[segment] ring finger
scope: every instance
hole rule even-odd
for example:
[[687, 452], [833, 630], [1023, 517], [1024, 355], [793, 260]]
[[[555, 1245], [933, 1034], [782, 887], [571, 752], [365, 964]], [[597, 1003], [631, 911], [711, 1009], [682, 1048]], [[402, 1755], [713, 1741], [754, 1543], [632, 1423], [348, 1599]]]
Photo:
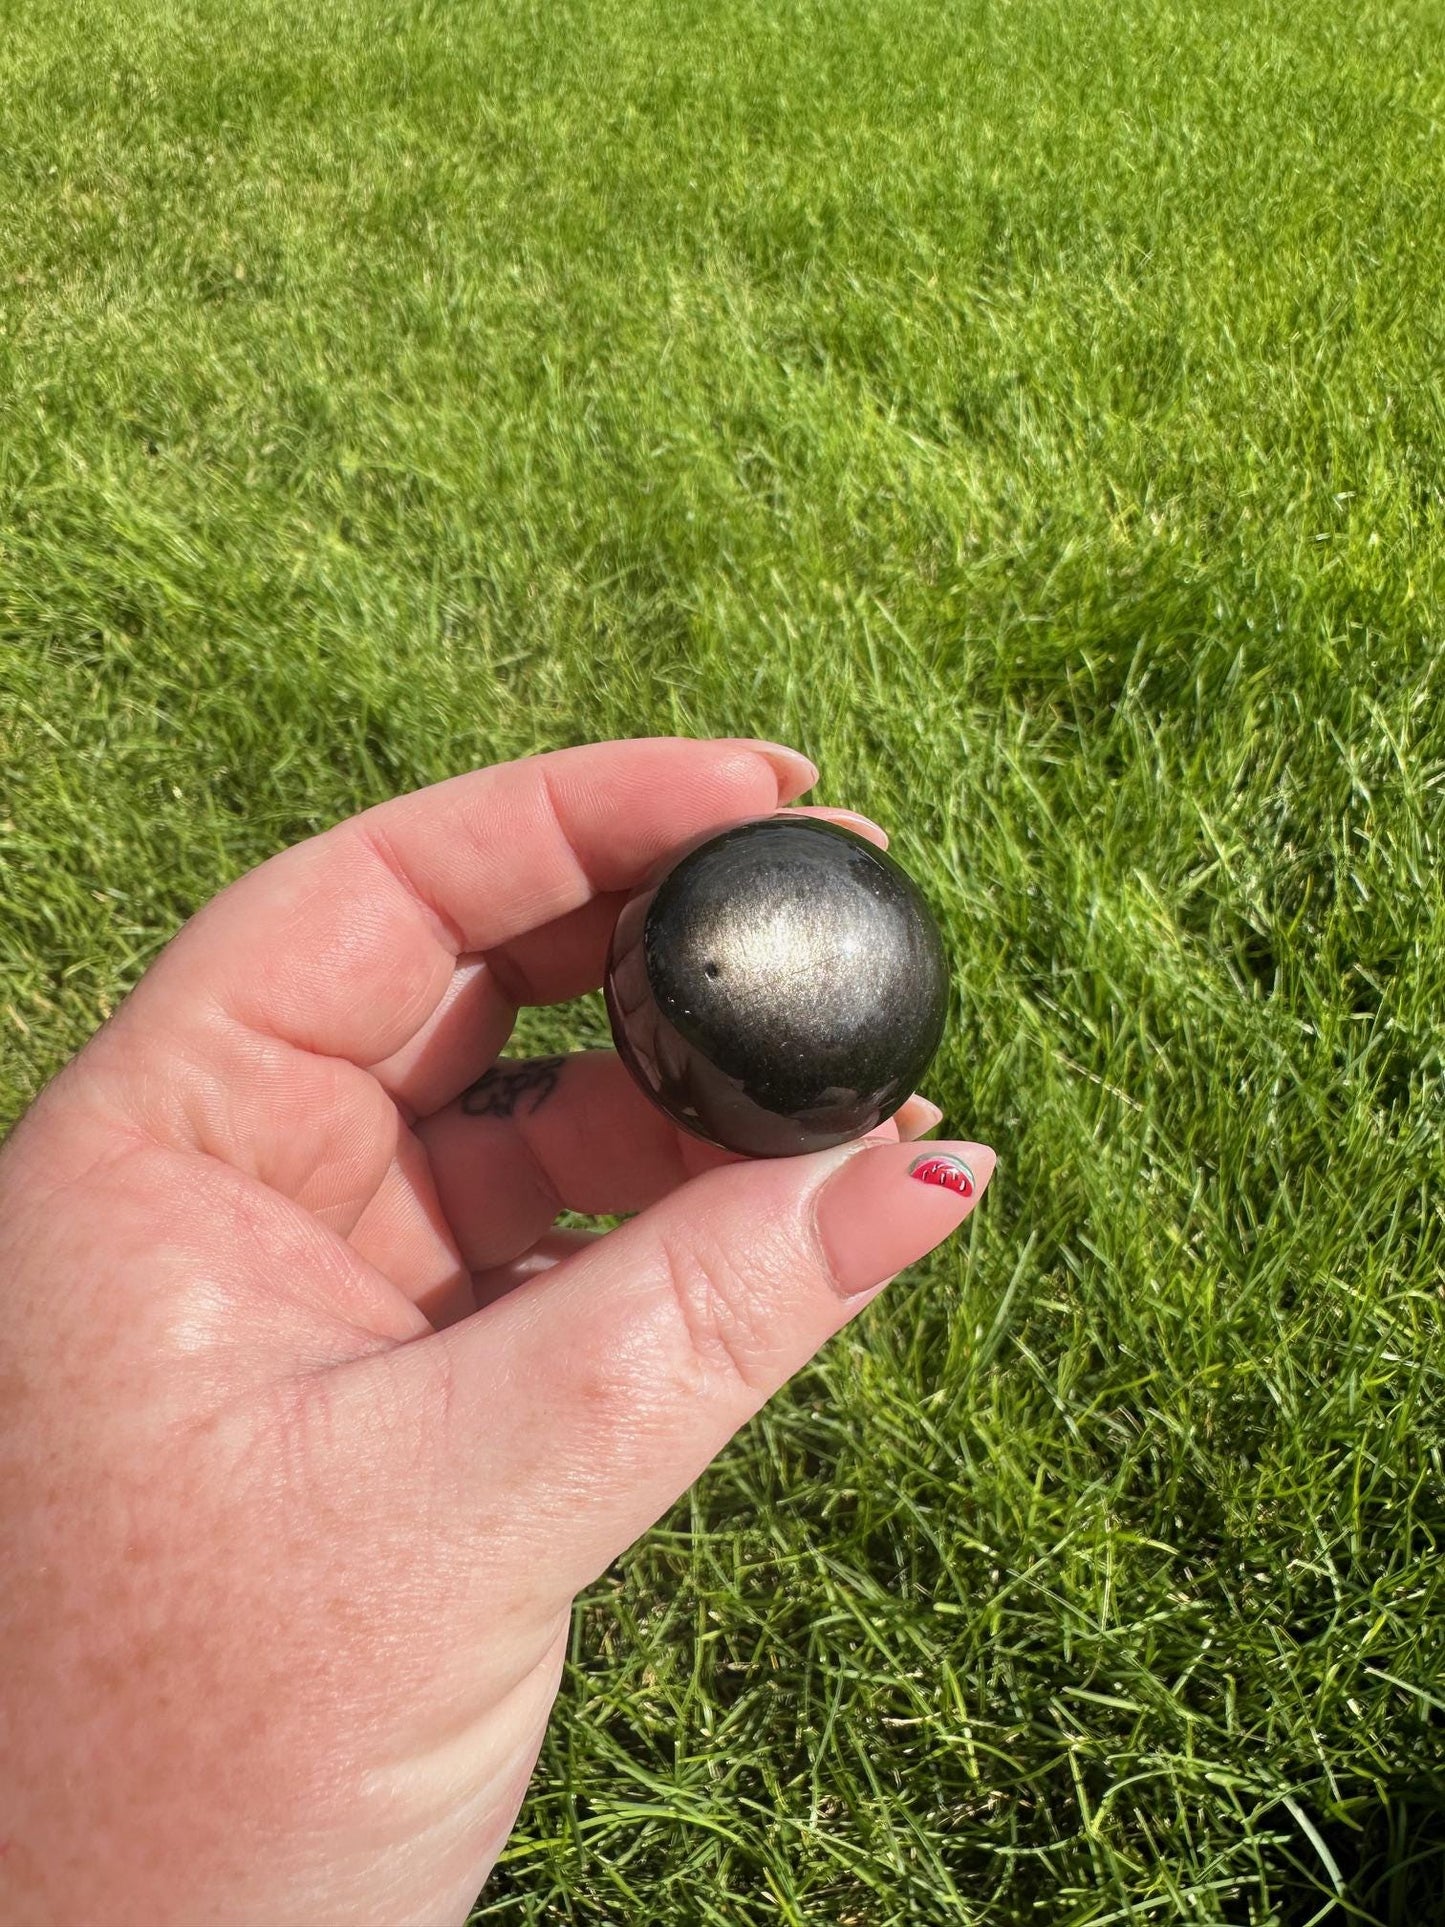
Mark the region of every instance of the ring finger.
[[[474, 1272], [487, 1272], [530, 1252], [565, 1209], [588, 1215], [629, 1214], [641, 1210], [700, 1172], [737, 1159], [679, 1129], [641, 1092], [614, 1051], [594, 1051], [559, 1057], [499, 1061], [456, 1102], [414, 1127], [428, 1154], [437, 1199], [465, 1264]], [[938, 1122], [937, 1108], [916, 1096], [872, 1135], [889, 1139], [919, 1136]]]

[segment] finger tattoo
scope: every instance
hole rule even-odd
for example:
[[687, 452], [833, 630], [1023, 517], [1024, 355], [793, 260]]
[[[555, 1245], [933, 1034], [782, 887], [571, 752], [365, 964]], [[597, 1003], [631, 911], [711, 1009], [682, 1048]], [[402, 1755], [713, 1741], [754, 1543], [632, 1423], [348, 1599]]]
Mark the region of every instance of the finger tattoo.
[[511, 1118], [529, 1097], [526, 1109], [531, 1113], [537, 1112], [558, 1088], [564, 1055], [497, 1063], [464, 1092], [459, 1106], [466, 1115]]

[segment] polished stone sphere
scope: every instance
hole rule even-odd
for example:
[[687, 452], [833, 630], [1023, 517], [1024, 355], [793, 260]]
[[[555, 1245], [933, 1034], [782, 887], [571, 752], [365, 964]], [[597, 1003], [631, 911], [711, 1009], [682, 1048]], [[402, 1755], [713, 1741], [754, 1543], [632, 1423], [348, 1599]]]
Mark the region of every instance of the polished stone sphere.
[[948, 1003], [948, 969], [938, 926], [916, 885], [893, 859], [850, 831], [794, 812], [744, 822], [683, 850], [627, 900], [614, 930], [604, 985], [616, 1049], [643, 1089], [673, 1121], [699, 1137], [744, 1155], [775, 1157], [814, 1151], [859, 1137], [893, 1114], [915, 1088], [941, 1040]]

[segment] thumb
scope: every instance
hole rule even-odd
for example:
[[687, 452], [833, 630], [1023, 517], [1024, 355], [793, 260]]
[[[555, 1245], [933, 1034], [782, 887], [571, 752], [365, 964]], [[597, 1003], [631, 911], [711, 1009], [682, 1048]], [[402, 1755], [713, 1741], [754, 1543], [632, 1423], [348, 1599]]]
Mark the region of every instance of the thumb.
[[811, 1156], [729, 1165], [700, 1176], [587, 1249], [465, 1321], [405, 1350], [414, 1354], [445, 1352], [442, 1463], [455, 1469], [458, 1503], [478, 1513], [478, 1493], [486, 1493], [486, 1517], [544, 1591], [569, 1595], [589, 1582], [670, 1505], [742, 1424], [894, 1275], [936, 1246], [969, 1215], [995, 1167], [993, 1151], [972, 1143], [901, 1144], [864, 1141]]

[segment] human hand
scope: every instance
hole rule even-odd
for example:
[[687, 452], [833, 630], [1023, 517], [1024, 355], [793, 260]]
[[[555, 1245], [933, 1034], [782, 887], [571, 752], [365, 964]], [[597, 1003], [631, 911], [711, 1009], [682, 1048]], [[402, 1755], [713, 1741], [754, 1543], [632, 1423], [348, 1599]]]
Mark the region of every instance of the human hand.
[[[994, 1168], [986, 1147], [934, 1146], [937, 1182], [916, 1182], [895, 1122], [860, 1143], [802, 1158], [743, 1163], [676, 1132], [604, 1051], [486, 1077], [523, 1003], [554, 1003], [597, 987], [612, 923], [628, 890], [676, 844], [794, 799], [813, 779], [802, 757], [766, 745], [657, 739], [580, 748], [477, 772], [382, 805], [280, 855], [225, 890], [186, 926], [107, 1025], [43, 1092], [0, 1153], [0, 1911], [9, 1927], [457, 1927], [513, 1824], [557, 1686], [572, 1598], [663, 1512], [742, 1423], [882, 1286], [961, 1223]], [[551, 1230], [562, 1208], [641, 1215], [595, 1240]]]

